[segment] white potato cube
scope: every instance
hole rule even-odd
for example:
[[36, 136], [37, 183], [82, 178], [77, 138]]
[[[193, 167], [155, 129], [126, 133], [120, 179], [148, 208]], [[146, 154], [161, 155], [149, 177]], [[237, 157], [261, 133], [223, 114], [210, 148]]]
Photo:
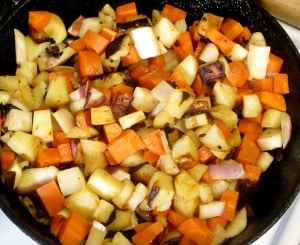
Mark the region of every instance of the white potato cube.
[[66, 108], [62, 108], [53, 113], [53, 116], [63, 132], [66, 133], [68, 133], [75, 125], [75, 119], [72, 113]]
[[183, 59], [177, 66], [174, 71], [178, 71], [182, 76], [187, 84], [190, 85], [194, 82], [196, 75], [198, 71], [198, 63], [196, 57], [193, 55], [189, 55]]
[[263, 132], [259, 137], [257, 140], [257, 142], [259, 146], [262, 151], [266, 151], [273, 150], [277, 148], [281, 148], [282, 146], [283, 141], [282, 140], [282, 133], [281, 129], [277, 128], [268, 128], [263, 131]]
[[263, 108], [257, 95], [255, 94], [248, 94], [243, 96], [243, 102], [242, 115], [246, 118], [253, 118], [259, 116], [263, 109]]
[[237, 97], [236, 94], [236, 90], [233, 86], [217, 81], [214, 86], [213, 89], [212, 93], [214, 97], [215, 103], [218, 105], [223, 105], [231, 109], [235, 106]]
[[274, 159], [274, 157], [268, 152], [261, 152], [257, 160], [257, 166], [259, 166], [262, 172], [266, 171], [268, 168], [272, 163]]
[[220, 216], [223, 214], [225, 206], [225, 202], [219, 201], [212, 201], [212, 202], [204, 204], [200, 204], [199, 207], [199, 218], [201, 219], [205, 219]]
[[146, 112], [151, 112], [156, 105], [157, 103], [157, 101], [149, 89], [140, 87], [136, 87], [133, 94], [133, 99], [131, 103], [131, 104], [136, 110], [140, 110]]
[[207, 43], [204, 48], [197, 58], [201, 61], [205, 62], [214, 62], [218, 59], [219, 55], [219, 50], [216, 45], [212, 43]]
[[32, 131], [32, 135], [37, 136], [41, 141], [42, 142], [47, 143], [52, 142], [54, 138], [53, 137], [52, 117], [50, 109], [45, 109], [47, 110], [38, 110], [34, 111], [33, 116], [33, 122]]
[[114, 205], [107, 201], [103, 199], [101, 199], [99, 200], [99, 204], [98, 206], [93, 214], [93, 218], [100, 222], [105, 223], [108, 221], [110, 217], [114, 210]]
[[106, 236], [107, 232], [106, 227], [102, 224], [99, 222], [94, 220], [92, 224], [92, 226], [89, 232], [89, 234], [85, 243], [85, 245], [99, 245], [103, 244], [105, 236]]
[[11, 109], [8, 114], [7, 117], [6, 122], [5, 122], [7, 126], [9, 131], [16, 131], [31, 132], [32, 130], [32, 112], [19, 110], [17, 109]]
[[264, 128], [280, 128], [281, 124], [281, 118], [282, 112], [276, 109], [270, 108], [272, 109], [269, 109], [265, 110], [262, 120], [261, 125]]

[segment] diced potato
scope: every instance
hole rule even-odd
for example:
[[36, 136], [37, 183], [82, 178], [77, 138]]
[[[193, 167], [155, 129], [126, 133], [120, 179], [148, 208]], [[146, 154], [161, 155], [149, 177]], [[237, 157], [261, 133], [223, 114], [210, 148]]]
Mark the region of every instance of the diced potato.
[[113, 203], [119, 208], [121, 209], [132, 194], [135, 188], [135, 185], [129, 180], [125, 180], [121, 183], [123, 183], [123, 187], [120, 193], [113, 198], [112, 199]]
[[108, 222], [109, 219], [113, 212], [115, 208], [114, 205], [107, 201], [103, 199], [100, 199], [99, 202], [98, 206], [94, 212], [93, 214], [93, 218], [102, 223], [104, 223]]
[[256, 117], [262, 112], [263, 108], [261, 104], [257, 95], [255, 94], [249, 94], [243, 96], [243, 104], [242, 115], [246, 118], [251, 118]]
[[32, 92], [34, 99], [35, 104], [34, 108], [36, 109], [41, 107], [44, 102], [45, 95], [47, 91], [47, 85], [44, 81], [40, 81], [32, 90]]
[[34, 61], [40, 54], [46, 50], [46, 49], [50, 44], [50, 42], [44, 42], [37, 44], [39, 43], [34, 42], [30, 36], [29, 35], [25, 37], [26, 48], [27, 52], [27, 59], [30, 61]]
[[126, 202], [125, 204], [125, 208], [134, 211], [137, 207], [146, 197], [148, 193], [148, 189], [147, 188], [144, 184], [140, 183], [138, 183], [135, 187], [135, 188], [132, 194]]
[[136, 110], [140, 110], [146, 112], [151, 112], [157, 103], [157, 101], [152, 94], [151, 91], [145, 88], [140, 87], [136, 87], [133, 94], [133, 99], [131, 103], [131, 104]]
[[103, 25], [104, 26], [110, 29], [115, 30], [116, 28], [116, 15], [115, 11], [109, 4], [105, 4], [101, 10], [101, 11], [98, 12], [98, 18], [102, 21]]
[[18, 66], [16, 70], [16, 76], [18, 76], [24, 78], [30, 85], [32, 82], [32, 81], [37, 74], [38, 70], [37, 67], [37, 63], [33, 61], [26, 61], [18, 65]]
[[272, 163], [274, 159], [274, 157], [268, 152], [261, 152], [257, 160], [257, 166], [259, 166], [262, 172], [266, 171], [268, 168]]
[[199, 164], [201, 163], [197, 164], [192, 168], [187, 170], [187, 172], [191, 177], [195, 179], [195, 181], [199, 182], [202, 176], [206, 170], [207, 170], [208, 166], [204, 164]]
[[27, 51], [26, 46], [25, 37], [22, 32], [17, 29], [14, 29], [15, 47], [16, 58], [16, 62], [18, 65], [23, 63], [27, 61]]
[[64, 196], [67, 196], [74, 193], [78, 191], [86, 186], [86, 183], [85, 178], [81, 170], [77, 167], [73, 167], [68, 169], [62, 170], [57, 173], [57, 179], [60, 190]]
[[19, 76], [3, 75], [5, 76], [0, 76], [0, 89], [6, 91], [18, 91], [23, 84], [26, 84], [26, 82], [25, 78]]
[[203, 203], [208, 203], [212, 201], [213, 201], [214, 198], [213, 193], [211, 187], [208, 183], [202, 182], [200, 182], [199, 185], [199, 194], [200, 202]]
[[204, 219], [221, 216], [223, 214], [225, 206], [225, 202], [219, 201], [212, 201], [212, 202], [204, 204], [200, 204], [199, 207], [199, 217], [200, 219]]
[[259, 146], [262, 151], [266, 151], [273, 150], [277, 148], [281, 148], [282, 146], [282, 134], [281, 129], [277, 128], [268, 128], [263, 131], [263, 132], [259, 137], [257, 140], [257, 142]]
[[249, 47], [250, 44], [260, 46], [266, 46], [266, 41], [264, 36], [262, 32], [255, 32], [253, 33], [252, 33], [251, 37], [247, 44], [246, 48], [250, 48]]
[[199, 207], [199, 198], [195, 198], [191, 200], [186, 200], [180, 197], [176, 196], [174, 198], [173, 204], [175, 211], [176, 211], [188, 218], [192, 218], [198, 211]]
[[198, 197], [199, 195], [199, 186], [197, 182], [185, 171], [182, 171], [175, 177], [174, 182], [175, 192], [176, 196], [186, 201], [189, 201], [194, 199]]
[[115, 122], [115, 119], [112, 111], [110, 106], [104, 105], [101, 106], [92, 108], [91, 109], [91, 121], [92, 125], [102, 125]]
[[155, 117], [153, 121], [153, 126], [156, 128], [164, 128], [164, 126], [169, 125], [170, 127], [174, 127], [175, 122], [174, 121], [174, 117], [170, 115], [167, 111], [163, 110], [161, 110]]
[[59, 109], [53, 113], [53, 116], [63, 132], [66, 133], [68, 133], [75, 125], [75, 119], [72, 113], [66, 108], [61, 108]]
[[110, 200], [119, 194], [122, 190], [123, 184], [112, 176], [105, 170], [100, 168], [97, 168], [91, 175], [88, 180], [87, 185], [92, 191], [101, 197], [106, 200]]
[[207, 43], [204, 48], [200, 54], [197, 58], [201, 61], [205, 62], [214, 62], [218, 59], [219, 55], [219, 50], [215, 44], [211, 43]]
[[169, 152], [166, 153], [160, 156], [158, 161], [159, 163], [160, 170], [170, 175], [177, 175], [180, 171], [180, 170], [177, 163], [174, 160], [171, 153]]
[[117, 232], [114, 236], [112, 242], [117, 245], [132, 245], [132, 244], [121, 232]]
[[216, 105], [223, 105], [231, 109], [235, 106], [237, 97], [236, 94], [236, 89], [232, 86], [228, 85], [228, 84], [217, 81], [214, 86], [212, 92]]
[[187, 129], [191, 129], [202, 126], [208, 124], [208, 119], [206, 114], [205, 113], [201, 113], [199, 114], [184, 118], [184, 122], [185, 126]]
[[32, 112], [28, 111], [24, 111], [16, 109], [11, 109], [8, 114], [6, 120], [5, 124], [7, 125], [8, 130], [12, 131], [16, 131], [31, 132], [32, 130]]
[[227, 227], [226, 228], [226, 236], [227, 238], [231, 238], [236, 236], [242, 232], [245, 229], [247, 225], [247, 212], [245, 207], [244, 207], [237, 213], [233, 221], [229, 223]]
[[185, 135], [174, 143], [172, 149], [172, 156], [175, 162], [177, 162], [180, 166], [180, 164], [184, 164], [188, 162], [197, 162], [198, 160], [198, 153], [197, 149], [190, 136], [186, 135]]
[[56, 43], [61, 43], [67, 36], [67, 32], [64, 23], [60, 17], [56, 14], [53, 13], [51, 18], [49, 22], [45, 28], [44, 27], [44, 32], [51, 38], [55, 40]]
[[210, 111], [209, 111], [213, 118], [223, 121], [230, 130], [236, 127], [238, 122], [238, 118], [236, 113], [231, 110], [231, 109], [224, 105], [219, 105], [212, 107]]
[[225, 190], [229, 188], [230, 182], [222, 179], [218, 179], [216, 180], [215, 180], [213, 184], [211, 186], [212, 191], [214, 198], [215, 199], [219, 199], [221, 195]]
[[85, 245], [102, 245], [102, 244], [107, 233], [106, 227], [102, 224], [99, 222], [94, 220], [92, 224], [92, 226], [89, 232], [89, 234], [85, 243]]
[[182, 76], [187, 84], [190, 85], [194, 82], [196, 75], [198, 71], [198, 63], [196, 57], [193, 55], [189, 55], [183, 59], [177, 66], [174, 71], [178, 71]]
[[132, 177], [137, 181], [146, 184], [148, 184], [151, 178], [156, 171], [158, 171], [159, 170], [155, 167], [149, 164], [145, 164], [132, 173]]
[[218, 30], [219, 30], [224, 19], [223, 17], [215, 15], [211, 13], [204, 13], [199, 23], [198, 28], [198, 32], [200, 35], [205, 36], [206, 31], [210, 28], [214, 28]]
[[133, 112], [120, 117], [119, 119], [118, 119], [121, 126], [123, 130], [124, 130], [131, 127], [132, 126], [145, 120], [147, 118], [142, 110], [138, 110], [138, 111]]
[[41, 143], [38, 137], [35, 136], [21, 131], [16, 131], [11, 137], [8, 141], [7, 144], [11, 149], [23, 158], [32, 162], [35, 160], [38, 152], [41, 147]]
[[272, 109], [269, 109], [265, 110], [263, 116], [262, 120], [261, 125], [263, 128], [280, 128], [281, 124], [281, 118], [282, 112], [276, 109], [270, 108]]
[[37, 110], [33, 112], [33, 118], [32, 135], [38, 137], [41, 141], [42, 142], [47, 143], [52, 142], [54, 138], [53, 137], [52, 119], [51, 110], [49, 109], [45, 109], [47, 110]]
[[146, 162], [145, 158], [142, 150], [135, 152], [127, 157], [121, 162], [120, 166], [125, 167], [136, 167]]
[[239, 44], [237, 43], [235, 43], [232, 49], [228, 55], [226, 56], [232, 61], [243, 60], [247, 57], [248, 53], [248, 50]]
[[82, 128], [75, 126], [73, 127], [72, 127], [70, 131], [67, 133], [67, 137], [69, 138], [82, 139], [88, 139], [96, 136], [100, 133], [96, 129], [92, 127]]
[[115, 219], [107, 226], [107, 230], [112, 231], [121, 231], [130, 230], [134, 228], [137, 224], [137, 220], [134, 211], [128, 210], [116, 210], [115, 213]]
[[69, 102], [69, 94], [67, 89], [66, 78], [67, 77], [61, 76], [57, 76], [51, 80], [51, 82], [48, 87], [47, 92], [45, 99], [45, 104], [52, 107], [57, 107], [62, 106]]

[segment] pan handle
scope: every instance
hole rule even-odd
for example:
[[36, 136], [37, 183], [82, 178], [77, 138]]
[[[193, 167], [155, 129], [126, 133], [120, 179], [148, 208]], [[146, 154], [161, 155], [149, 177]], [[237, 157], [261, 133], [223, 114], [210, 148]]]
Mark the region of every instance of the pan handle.
[[2, 6], [0, 8], [0, 21], [4, 19], [5, 17], [6, 19], [6, 15], [10, 13], [14, 7], [15, 8], [21, 1], [22, 3], [22, 0], [1, 0], [1, 4]]

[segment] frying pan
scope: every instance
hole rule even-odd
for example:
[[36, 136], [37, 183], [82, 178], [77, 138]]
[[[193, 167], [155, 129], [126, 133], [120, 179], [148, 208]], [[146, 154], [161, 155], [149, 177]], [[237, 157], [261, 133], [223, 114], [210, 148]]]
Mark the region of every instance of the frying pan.
[[[268, 44], [272, 47], [271, 51], [284, 59], [283, 72], [289, 73], [290, 89], [290, 94], [286, 97], [288, 112], [292, 116], [293, 130], [291, 141], [283, 153], [283, 157], [275, 160], [268, 170], [262, 174], [255, 193], [249, 201], [254, 211], [254, 217], [250, 219], [247, 228], [239, 235], [225, 244], [250, 244], [264, 234], [283, 214], [288, 208], [299, 191], [300, 187], [300, 74], [300, 58], [298, 52], [290, 39], [285, 32], [272, 16], [259, 6], [257, 2], [248, 0], [149, 0], [136, 0], [139, 12], [150, 15], [153, 8], [160, 9], [167, 3], [185, 9], [188, 13], [187, 21], [190, 25], [195, 19], [199, 19], [205, 11], [226, 17], [232, 17], [240, 21], [243, 25], [247, 25], [252, 31], [260, 31], [264, 34]], [[48, 10], [56, 13], [63, 18], [67, 27], [77, 17], [81, 14], [85, 16], [96, 16], [98, 11], [108, 1], [114, 7], [130, 1], [122, 0], [109, 1], [95, 0], [23, 0], [16, 4], [11, 0], [1, 0], [2, 8], [0, 12], [0, 74], [14, 74], [15, 67], [13, 28], [17, 28], [27, 34], [27, 16], [29, 10]], [[33, 219], [20, 203], [16, 194], [0, 184], [0, 206], [4, 212], [17, 226], [39, 244], [57, 244], [57, 242], [50, 234], [47, 227], [34, 222]]]

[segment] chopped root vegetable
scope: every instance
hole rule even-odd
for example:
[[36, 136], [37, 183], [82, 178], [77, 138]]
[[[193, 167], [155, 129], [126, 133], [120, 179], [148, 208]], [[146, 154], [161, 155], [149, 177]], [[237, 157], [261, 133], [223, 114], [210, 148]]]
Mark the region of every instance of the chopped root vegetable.
[[158, 236], [164, 231], [164, 227], [162, 223], [160, 221], [156, 221], [156, 222], [149, 224], [147, 223], [145, 228], [138, 232], [132, 237], [132, 241], [134, 245], [149, 245], [153, 244], [153, 243], [157, 237]]

